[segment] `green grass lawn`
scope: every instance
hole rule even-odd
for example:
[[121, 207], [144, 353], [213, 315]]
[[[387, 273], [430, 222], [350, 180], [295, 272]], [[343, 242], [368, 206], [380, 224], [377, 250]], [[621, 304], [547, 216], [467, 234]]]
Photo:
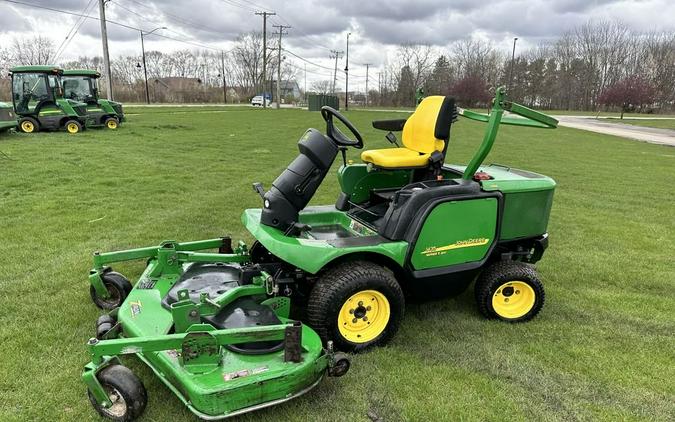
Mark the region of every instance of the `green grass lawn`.
[[675, 129], [675, 119], [635, 119], [626, 118], [622, 119], [606, 119], [606, 121], [613, 123], [641, 126], [654, 128], [671, 129]]
[[[366, 421], [375, 416], [387, 421], [496, 420], [675, 420], [675, 230], [673, 190], [675, 183], [675, 149], [565, 128], [550, 131], [504, 126], [488, 161], [548, 174], [558, 182], [549, 228], [551, 245], [537, 266], [548, 292], [542, 314], [530, 323], [515, 325], [485, 320], [478, 314], [471, 291], [454, 298], [409, 304], [400, 332], [389, 346], [355, 356], [351, 372], [341, 379], [326, 379], [317, 389], [297, 400], [244, 417], [239, 420], [305, 420]], [[94, 333], [94, 322], [100, 311], [90, 302], [87, 276], [93, 251], [154, 245], [165, 239], [192, 240], [229, 234], [250, 241], [239, 220], [243, 208], [260, 206], [260, 198], [251, 190], [251, 182], [260, 181], [267, 187], [297, 154], [296, 142], [308, 126], [324, 129], [319, 114], [300, 110], [129, 108], [129, 121], [117, 131], [90, 130], [79, 135], [53, 133], [0, 135], [0, 237], [3, 246], [0, 260], [0, 420], [96, 420], [79, 375], [88, 358], [85, 343]], [[143, 379], [150, 396], [145, 420], [192, 420], [189, 412], [141, 362], [131, 357], [124, 361]], [[454, 127], [448, 162], [465, 163], [479, 143], [484, 125], [463, 119]], [[383, 133], [372, 129], [369, 122], [389, 114], [361, 111], [347, 114], [363, 132], [367, 147], [386, 147]], [[338, 190], [334, 168], [312, 203], [334, 203]], [[132, 278], [140, 275], [142, 263], [115, 267]]]

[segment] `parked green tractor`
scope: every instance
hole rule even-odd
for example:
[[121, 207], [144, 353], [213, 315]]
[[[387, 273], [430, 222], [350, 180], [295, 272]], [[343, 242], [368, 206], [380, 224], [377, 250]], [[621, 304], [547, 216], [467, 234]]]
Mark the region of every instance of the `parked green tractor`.
[[12, 77], [12, 93], [15, 113], [19, 117], [18, 126], [21, 131], [27, 133], [33, 133], [42, 130], [64, 130], [70, 133], [77, 133], [83, 130], [90, 121], [87, 117], [87, 104], [64, 98], [61, 80], [63, 70], [54, 66], [21, 66], [10, 69], [10, 73]]
[[124, 121], [123, 104], [113, 101], [100, 98], [99, 93], [98, 80], [101, 76], [99, 72], [94, 70], [65, 70], [62, 77], [64, 94], [66, 98], [87, 104], [87, 115], [95, 122], [90, 126], [103, 126], [109, 129], [117, 129], [120, 123]]
[[13, 111], [13, 107], [11, 105], [1, 102], [0, 103], [0, 133], [8, 131], [17, 127], [17, 122], [16, 117]]
[[[272, 405], [304, 393], [318, 383], [324, 374], [343, 375], [350, 365], [346, 356], [332, 350], [357, 351], [390, 341], [403, 318], [406, 293], [438, 297], [465, 287], [474, 279], [478, 309], [487, 317], [513, 322], [530, 320], [542, 309], [544, 288], [531, 264], [541, 259], [548, 242], [547, 227], [555, 183], [547, 176], [497, 165], [482, 165], [495, 140], [500, 123], [545, 128], [556, 128], [557, 120], [506, 100], [503, 89], [498, 89], [490, 115], [458, 110], [452, 97], [427, 96], [408, 119], [373, 122], [396, 147], [362, 152], [362, 163], [347, 161], [347, 150], [363, 148], [362, 134], [341, 114], [328, 106], [321, 108], [327, 133], [309, 128], [298, 143], [299, 154], [265, 193], [260, 183], [254, 184], [264, 207], [245, 210], [241, 220], [256, 240], [249, 248], [242, 241], [234, 249], [228, 237], [181, 243], [169, 240], [153, 247], [94, 254], [94, 266], [89, 275], [91, 297], [97, 306], [110, 312], [98, 319], [96, 337], [88, 341], [92, 360], [82, 373], [93, 405], [101, 415], [117, 420], [133, 419], [142, 413], [148, 399], [142, 382], [117, 359], [119, 355], [136, 354], [196, 415], [208, 419], [226, 417]], [[482, 143], [467, 166], [444, 165], [451, 128], [458, 115], [488, 123]], [[335, 205], [307, 206], [339, 154], [343, 159], [337, 175], [341, 190]], [[148, 263], [135, 286], [108, 265], [134, 259]], [[391, 132], [402, 131], [402, 146]], [[505, 110], [523, 117], [503, 116]]]

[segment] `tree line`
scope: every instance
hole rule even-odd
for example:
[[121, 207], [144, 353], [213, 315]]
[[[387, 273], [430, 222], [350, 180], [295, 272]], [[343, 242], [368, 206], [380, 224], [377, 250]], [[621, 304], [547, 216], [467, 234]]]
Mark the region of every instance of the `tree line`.
[[[675, 107], [675, 32], [638, 33], [617, 21], [592, 21], [572, 29], [556, 39], [521, 52], [512, 61], [510, 54], [497, 49], [491, 42], [472, 39], [460, 40], [443, 50], [426, 45], [408, 44], [398, 46], [394, 58], [386, 65], [370, 71], [369, 93], [350, 93], [350, 98], [376, 106], [414, 106], [418, 88], [426, 94], [453, 95], [465, 107], [487, 107], [496, 86], [508, 86], [509, 98], [535, 108], [573, 110], [598, 110], [610, 107], [647, 112], [672, 111]], [[183, 50], [167, 53], [148, 51], [145, 58], [154, 101], [183, 102], [223, 102], [223, 84], [230, 102], [244, 102], [263, 91], [270, 91], [279, 59], [282, 64], [282, 80], [294, 79], [302, 75], [301, 68], [282, 52], [281, 57], [276, 49], [269, 48], [267, 80], [262, 80], [263, 45], [261, 32], [249, 32], [239, 36], [231, 50], [225, 53], [206, 50]], [[31, 40], [16, 40], [6, 48], [0, 48], [0, 68], [5, 76], [9, 67], [20, 64], [48, 64], [55, 60], [53, 44], [46, 38], [39, 36]], [[144, 97], [142, 58], [138, 56], [124, 56], [113, 59], [111, 64], [116, 97], [123, 101], [142, 101]], [[102, 69], [102, 60], [98, 57], [82, 57], [75, 61], [60, 63], [63, 67]], [[195, 82], [181, 93], [179, 88], [162, 89], [164, 78], [189, 78]], [[330, 80], [317, 80], [309, 91], [327, 93], [333, 84]], [[7, 98], [8, 81], [0, 79], [0, 92]]]

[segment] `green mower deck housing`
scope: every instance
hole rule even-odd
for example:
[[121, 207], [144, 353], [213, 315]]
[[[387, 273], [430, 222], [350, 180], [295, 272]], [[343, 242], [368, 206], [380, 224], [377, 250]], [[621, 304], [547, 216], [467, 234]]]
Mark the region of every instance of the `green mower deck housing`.
[[65, 130], [71, 133], [77, 133], [93, 122], [87, 115], [87, 104], [64, 98], [61, 78], [64, 70], [56, 66], [42, 66], [21, 66], [10, 69], [14, 110], [18, 118], [18, 127], [22, 132], [31, 133], [43, 130]]
[[15, 114], [14, 114], [12, 105], [0, 102], [0, 133], [8, 131], [17, 127], [17, 119]]
[[65, 70], [62, 77], [64, 93], [64, 97], [80, 102], [87, 103], [87, 114], [93, 121], [92, 126], [104, 126], [114, 130], [125, 119], [122, 103], [100, 98], [98, 81], [102, 75], [96, 70], [78, 69], [73, 70]]
[[[111, 312], [98, 323], [97, 338], [89, 341], [92, 360], [83, 373], [95, 408], [104, 416], [121, 407], [114, 385], [138, 385], [138, 381], [114, 384], [118, 357], [122, 354], [137, 354], [194, 413], [205, 418], [225, 417], [259, 408], [299, 394], [314, 386], [325, 372], [341, 375], [348, 366], [345, 356], [334, 354], [333, 348], [354, 352], [391, 341], [402, 319], [406, 297], [413, 295], [436, 298], [462, 291], [474, 280], [478, 308], [486, 317], [515, 322], [531, 320], [543, 306], [544, 289], [532, 264], [540, 260], [548, 244], [547, 228], [555, 184], [549, 177], [500, 165], [482, 165], [496, 138], [500, 123], [549, 129], [557, 126], [557, 120], [506, 100], [503, 88], [499, 88], [489, 116], [459, 109], [452, 98], [436, 96], [424, 99], [410, 118], [372, 123], [378, 129], [403, 132], [403, 147], [391, 133], [386, 136], [397, 148], [364, 151], [361, 164], [347, 160], [347, 149], [364, 147], [360, 133], [343, 115], [329, 107], [321, 108], [327, 133], [309, 128], [298, 143], [299, 153], [266, 192], [259, 182], [252, 187], [261, 197], [263, 208], [244, 210], [241, 221], [256, 240], [249, 248], [242, 241], [234, 250], [228, 237], [184, 243], [166, 242], [154, 247], [96, 254], [89, 278], [91, 297], [98, 306]], [[444, 165], [451, 127], [459, 116], [488, 123], [483, 139], [468, 165]], [[307, 206], [339, 155], [343, 158], [337, 174], [341, 191], [334, 205]], [[134, 260], [147, 261], [147, 267], [135, 286], [109, 268], [112, 263]], [[348, 138], [333, 122], [339, 119], [357, 139]], [[236, 324], [234, 315], [256, 315]], [[292, 309], [308, 326], [290, 318]], [[263, 348], [254, 356], [248, 356], [249, 348]], [[503, 115], [506, 110], [523, 118]]]

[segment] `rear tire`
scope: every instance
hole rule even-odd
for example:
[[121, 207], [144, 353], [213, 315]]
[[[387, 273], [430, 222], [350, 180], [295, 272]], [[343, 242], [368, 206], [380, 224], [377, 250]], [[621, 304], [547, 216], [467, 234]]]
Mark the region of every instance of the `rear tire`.
[[34, 133], [40, 131], [40, 126], [37, 120], [33, 118], [29, 117], [24, 117], [19, 120], [19, 124], [18, 126], [20, 131], [24, 133]]
[[80, 132], [84, 129], [82, 125], [79, 121], [72, 119], [65, 122], [64, 127], [67, 132], [71, 134], [75, 134]]
[[117, 129], [119, 125], [119, 121], [117, 118], [113, 117], [109, 117], [105, 119], [104, 124], [106, 128], [113, 130]]
[[544, 288], [534, 268], [527, 264], [515, 261], [501, 261], [488, 266], [479, 277], [475, 285], [475, 298], [480, 311], [486, 318], [494, 318], [509, 322], [524, 322], [533, 319], [540, 311], [544, 304], [545, 298]]
[[325, 272], [311, 290], [307, 307], [307, 320], [309, 325], [315, 329], [324, 342], [332, 340], [339, 350], [360, 352], [370, 347], [384, 345], [394, 336], [398, 329], [404, 313], [405, 301], [401, 287], [390, 270], [374, 263], [365, 261], [349, 261], [336, 265]]
[[103, 388], [105, 389], [113, 403], [110, 407], [106, 408], [97, 403], [91, 392], [88, 389], [88, 396], [91, 403], [95, 410], [103, 417], [115, 421], [132, 421], [138, 418], [144, 411], [147, 404], [147, 392], [142, 382], [131, 370], [124, 366], [120, 365], [112, 365], [103, 369], [97, 374], [97, 378]]

